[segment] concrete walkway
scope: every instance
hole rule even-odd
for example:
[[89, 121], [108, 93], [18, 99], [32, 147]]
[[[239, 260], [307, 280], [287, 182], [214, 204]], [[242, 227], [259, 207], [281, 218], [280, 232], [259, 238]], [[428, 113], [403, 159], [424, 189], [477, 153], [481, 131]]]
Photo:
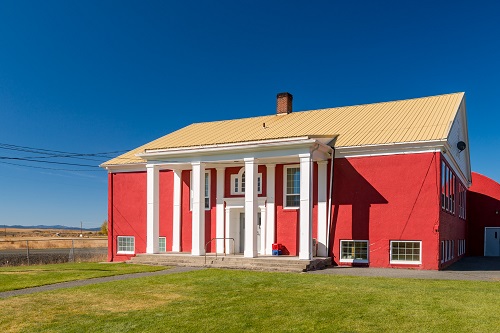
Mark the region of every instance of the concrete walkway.
[[200, 267], [182, 267], [178, 266], [171, 269], [166, 269], [161, 271], [137, 273], [118, 275], [112, 276], [65, 282], [41, 286], [10, 291], [0, 292], [0, 299], [14, 296], [31, 294], [39, 292], [49, 291], [58, 289], [74, 287], [83, 286], [106, 282], [123, 280], [137, 278], [153, 276], [172, 274], [204, 269]]
[[322, 270], [307, 272], [307, 274], [326, 274], [352, 276], [383, 277], [398, 278], [432, 279], [447, 280], [465, 280], [488, 281], [496, 281], [500, 282], [500, 257], [466, 257], [444, 270], [440, 271], [405, 269], [381, 268], [342, 267], [335, 267]]

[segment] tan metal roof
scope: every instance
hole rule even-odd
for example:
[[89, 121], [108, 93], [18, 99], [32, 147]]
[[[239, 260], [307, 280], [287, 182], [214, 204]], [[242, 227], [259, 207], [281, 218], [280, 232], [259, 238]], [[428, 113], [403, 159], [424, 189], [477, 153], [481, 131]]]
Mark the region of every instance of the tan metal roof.
[[465, 94], [462, 92], [443, 95], [396, 101], [296, 112], [284, 115], [273, 115], [249, 118], [201, 123], [195, 123], [171, 133], [126, 153], [103, 164], [103, 166], [139, 163], [146, 162], [135, 155], [151, 149], [164, 149], [244, 142], [299, 137], [338, 136], [334, 147], [360, 146], [438, 140], [446, 139], [451, 126], [464, 95]]

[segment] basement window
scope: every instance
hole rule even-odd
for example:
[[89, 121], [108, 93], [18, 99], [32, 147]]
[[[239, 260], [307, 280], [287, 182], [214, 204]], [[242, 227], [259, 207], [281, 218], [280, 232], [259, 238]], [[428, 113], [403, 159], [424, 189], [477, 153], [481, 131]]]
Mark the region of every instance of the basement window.
[[135, 238], [132, 236], [118, 236], [117, 239], [117, 244], [118, 242], [117, 249], [117, 254], [134, 254], [135, 252]]
[[341, 249], [341, 253], [340, 262], [363, 263], [368, 263], [368, 240], [341, 240], [340, 245]]
[[166, 237], [159, 237], [159, 252], [161, 253], [165, 253], [166, 251]]
[[390, 241], [390, 264], [421, 264], [421, 241]]

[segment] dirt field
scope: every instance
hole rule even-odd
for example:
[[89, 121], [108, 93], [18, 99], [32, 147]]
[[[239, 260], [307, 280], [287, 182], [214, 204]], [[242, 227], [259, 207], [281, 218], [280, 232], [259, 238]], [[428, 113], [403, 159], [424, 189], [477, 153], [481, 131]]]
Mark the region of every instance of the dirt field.
[[67, 248], [77, 247], [78, 248], [84, 248], [107, 247], [107, 236], [101, 235], [97, 232], [91, 231], [83, 231], [81, 238], [80, 235], [80, 230], [52, 229], [22, 229], [8, 228], [6, 229], [0, 229], [0, 250], [25, 249], [28, 243], [29, 248], [34, 249]]

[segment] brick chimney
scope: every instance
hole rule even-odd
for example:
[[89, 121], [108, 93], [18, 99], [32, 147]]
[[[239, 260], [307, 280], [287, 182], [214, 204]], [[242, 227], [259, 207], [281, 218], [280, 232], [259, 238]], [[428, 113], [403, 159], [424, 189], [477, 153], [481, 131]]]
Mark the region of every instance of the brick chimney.
[[290, 93], [286, 92], [282, 92], [284, 93], [278, 93], [277, 96], [277, 114], [288, 114], [292, 112], [292, 103], [293, 97]]

